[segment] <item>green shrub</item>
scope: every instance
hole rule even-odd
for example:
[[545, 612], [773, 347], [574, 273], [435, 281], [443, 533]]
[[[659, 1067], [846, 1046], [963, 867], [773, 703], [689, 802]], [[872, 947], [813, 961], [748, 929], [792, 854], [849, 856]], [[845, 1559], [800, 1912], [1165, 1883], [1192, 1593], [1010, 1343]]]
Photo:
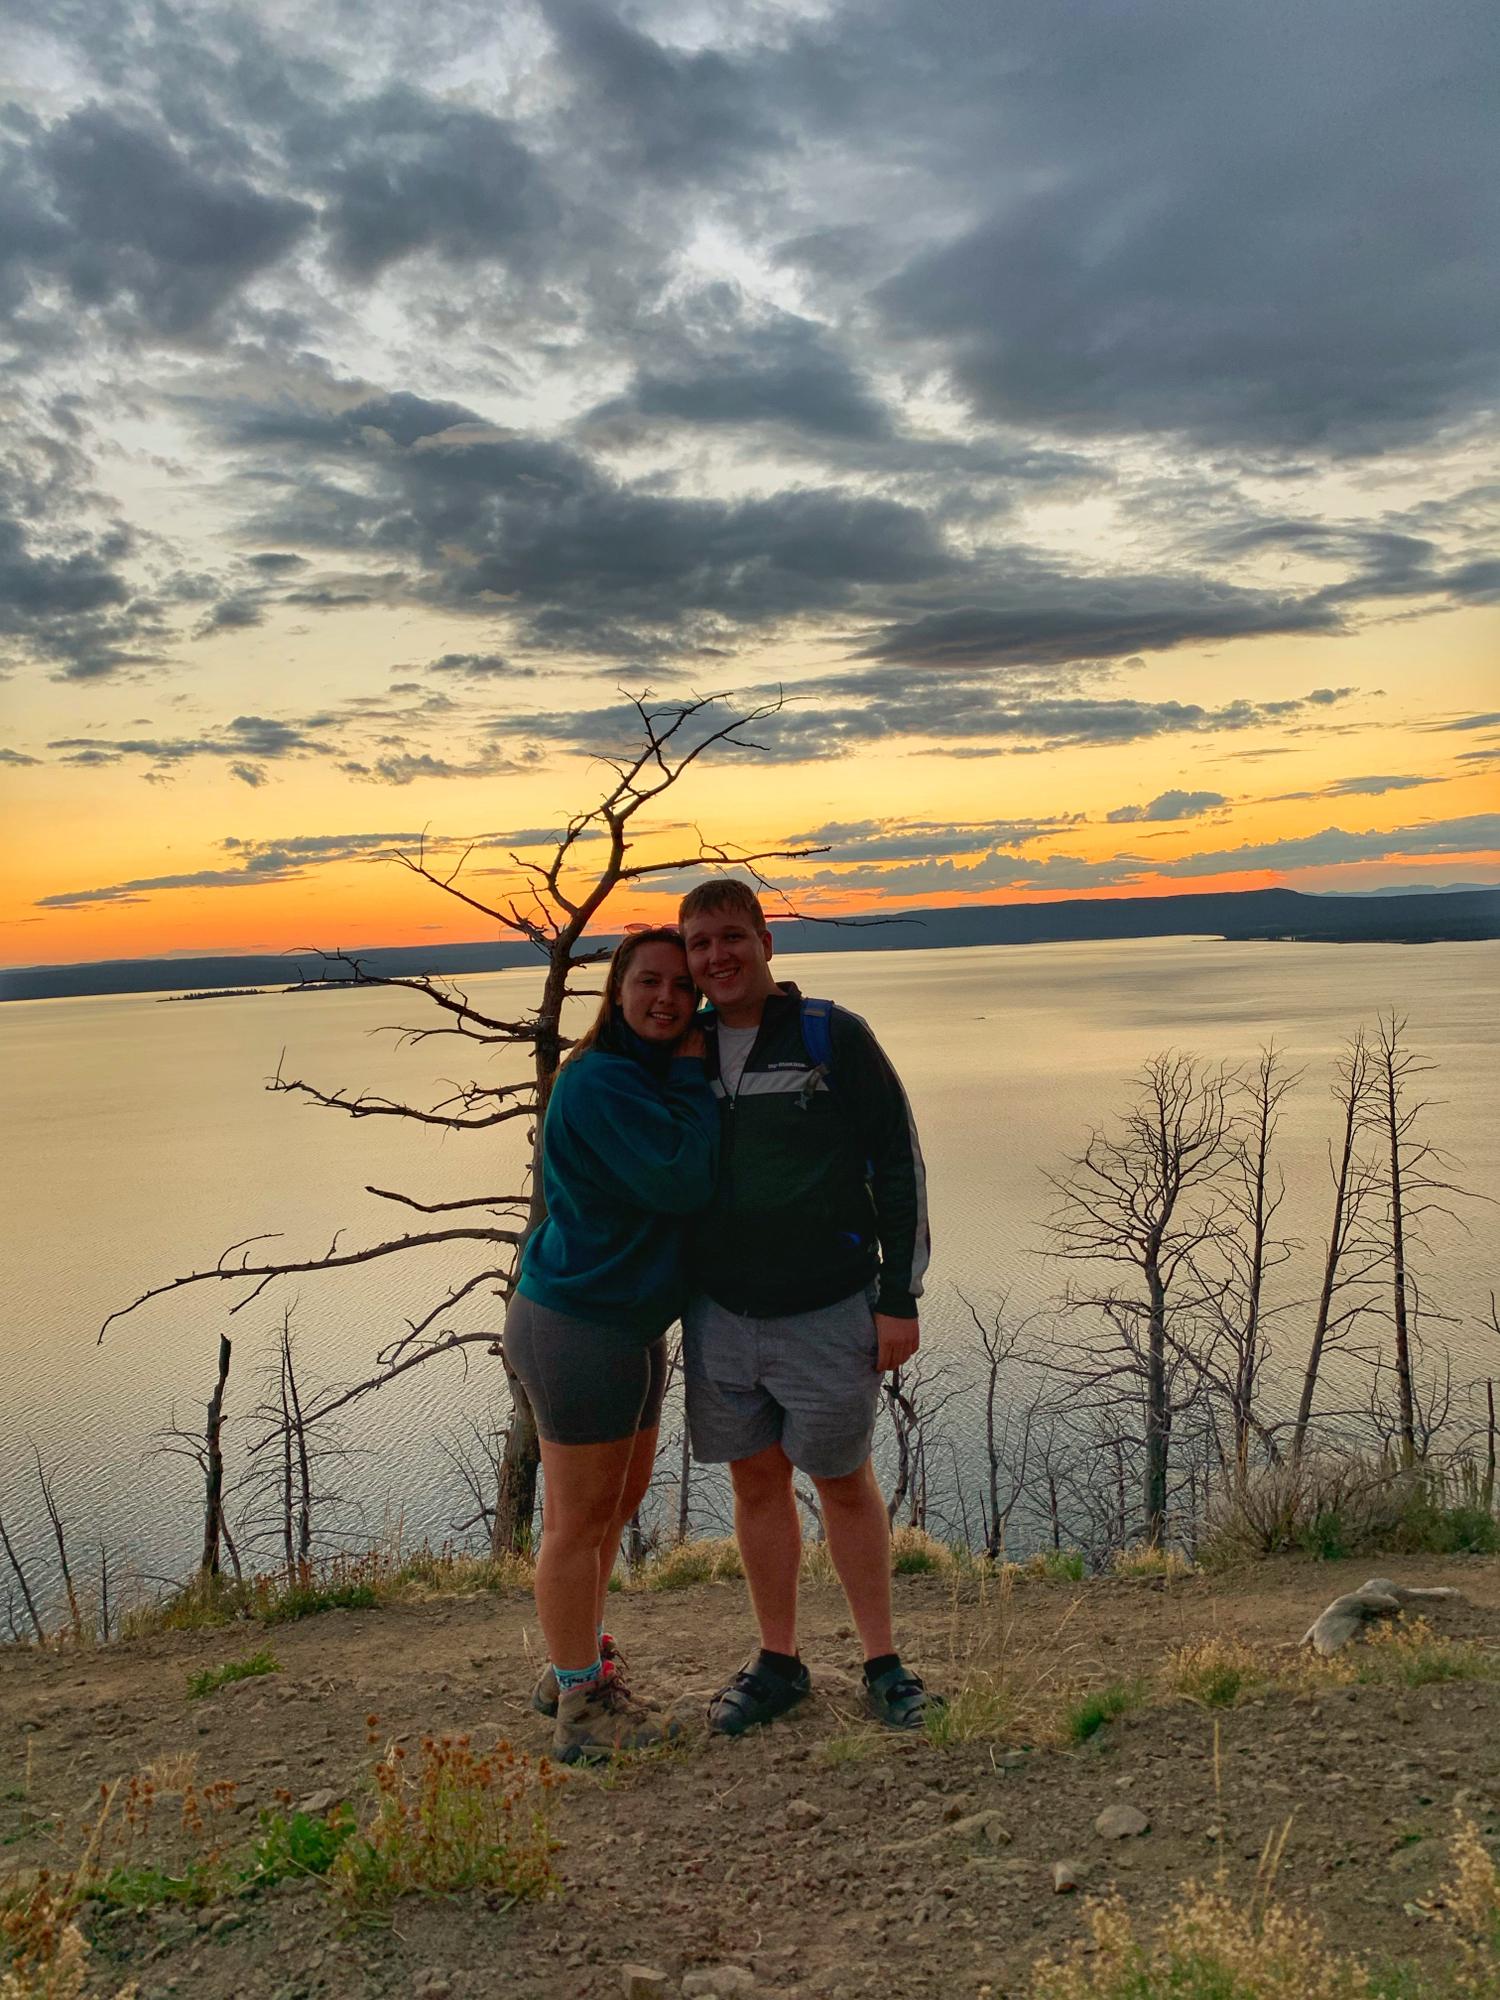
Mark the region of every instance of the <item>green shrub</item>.
[[311, 1584], [293, 1584], [271, 1597], [260, 1614], [265, 1623], [270, 1624], [293, 1621], [337, 1609], [366, 1609], [375, 1607], [379, 1601], [375, 1587], [368, 1582], [345, 1582], [322, 1586]]
[[1061, 1729], [1065, 1738], [1079, 1744], [1088, 1741], [1107, 1723], [1139, 1705], [1144, 1695], [1139, 1682], [1117, 1682], [1086, 1694], [1066, 1707], [1061, 1718]]
[[269, 1651], [263, 1650], [242, 1660], [226, 1662], [218, 1668], [205, 1669], [188, 1677], [187, 1687], [189, 1699], [201, 1699], [232, 1683], [251, 1678], [273, 1675], [282, 1671], [280, 1665]]
[[253, 1843], [242, 1879], [248, 1886], [270, 1885], [282, 1880], [325, 1876], [356, 1828], [352, 1811], [347, 1805], [337, 1807], [326, 1816], [279, 1808], [263, 1809], [259, 1815], [260, 1837]]

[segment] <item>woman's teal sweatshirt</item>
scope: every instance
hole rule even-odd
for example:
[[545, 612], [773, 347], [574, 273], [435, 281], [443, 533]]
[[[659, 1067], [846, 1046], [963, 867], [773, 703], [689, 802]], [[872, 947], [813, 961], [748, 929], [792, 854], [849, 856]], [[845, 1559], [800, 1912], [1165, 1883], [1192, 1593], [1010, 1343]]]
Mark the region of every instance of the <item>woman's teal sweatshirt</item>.
[[681, 1218], [708, 1204], [716, 1171], [720, 1116], [700, 1058], [678, 1058], [650, 1067], [632, 1055], [592, 1048], [566, 1062], [558, 1072], [547, 1108], [543, 1134], [543, 1181], [548, 1213], [525, 1247], [518, 1290], [538, 1304], [581, 1319], [619, 1324], [652, 1341], [678, 1316], [685, 1301]]

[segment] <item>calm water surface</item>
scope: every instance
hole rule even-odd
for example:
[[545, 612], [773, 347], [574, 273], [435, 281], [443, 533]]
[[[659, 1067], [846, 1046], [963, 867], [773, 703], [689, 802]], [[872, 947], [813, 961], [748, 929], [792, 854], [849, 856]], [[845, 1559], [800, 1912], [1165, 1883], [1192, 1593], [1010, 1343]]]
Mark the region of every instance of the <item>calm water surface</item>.
[[[167, 1276], [211, 1264], [228, 1243], [265, 1231], [278, 1257], [317, 1257], [341, 1228], [346, 1249], [421, 1226], [423, 1219], [366, 1193], [369, 1184], [433, 1201], [520, 1187], [521, 1126], [473, 1135], [433, 1133], [394, 1119], [353, 1120], [264, 1090], [284, 1052], [285, 1075], [433, 1104], [467, 1052], [447, 1039], [402, 1049], [382, 1024], [422, 1018], [406, 996], [360, 991], [163, 1004], [148, 995], [15, 1003], [3, 1006], [6, 1249], [0, 1340], [0, 1508], [15, 1539], [41, 1554], [42, 1527], [29, 1456], [34, 1443], [53, 1472], [63, 1513], [80, 1548], [102, 1539], [149, 1574], [173, 1574], [193, 1559], [198, 1527], [194, 1469], [150, 1452], [152, 1434], [173, 1419], [198, 1428], [222, 1329], [235, 1337], [230, 1412], [253, 1405], [285, 1302], [291, 1303], [308, 1374], [328, 1381], [369, 1371], [376, 1349], [474, 1268], [474, 1245], [425, 1250], [330, 1278], [299, 1280], [227, 1318], [240, 1286], [201, 1285], [144, 1308], [95, 1341], [104, 1316]], [[932, 1348], [965, 1354], [966, 1298], [1026, 1310], [1056, 1288], [1059, 1273], [1042, 1258], [1043, 1174], [1125, 1101], [1142, 1060], [1169, 1045], [1237, 1062], [1271, 1038], [1307, 1076], [1284, 1108], [1283, 1149], [1290, 1233], [1314, 1240], [1324, 1226], [1331, 1064], [1342, 1036], [1389, 1005], [1409, 1015], [1412, 1042], [1436, 1062], [1430, 1132], [1458, 1159], [1470, 1188], [1500, 1193], [1500, 944], [1329, 947], [1174, 940], [795, 957], [784, 964], [806, 991], [831, 994], [868, 1018], [901, 1070], [913, 1100], [928, 1160], [935, 1247], [924, 1320]], [[466, 1505], [441, 1442], [506, 1398], [499, 1364], [479, 1350], [423, 1369], [360, 1406], [356, 1431], [365, 1453], [339, 1475], [371, 1533], [400, 1521], [408, 1537], [441, 1536]], [[1441, 1224], [1426, 1262], [1463, 1373], [1500, 1372], [1500, 1348], [1479, 1321], [1500, 1269], [1495, 1211], [1474, 1208], [1470, 1233]], [[536, 975], [515, 971], [471, 978], [468, 990], [504, 1017], [527, 1004]], [[950, 1428], [960, 1454], [972, 1447], [977, 1420], [959, 1403]], [[1283, 1274], [1284, 1292], [1306, 1292], [1307, 1259]], [[481, 1301], [465, 1326], [497, 1325], [498, 1306]]]

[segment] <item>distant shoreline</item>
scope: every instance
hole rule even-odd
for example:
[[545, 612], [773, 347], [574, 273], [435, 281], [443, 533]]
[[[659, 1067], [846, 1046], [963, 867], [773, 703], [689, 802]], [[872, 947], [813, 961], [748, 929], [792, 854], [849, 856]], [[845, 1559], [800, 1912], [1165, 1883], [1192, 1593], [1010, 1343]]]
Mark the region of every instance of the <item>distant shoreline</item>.
[[[1480, 941], [1500, 938], [1500, 887], [1380, 896], [1312, 896], [1286, 889], [1010, 904], [976, 904], [880, 913], [881, 920], [771, 919], [779, 953], [910, 950], [1199, 936], [1232, 942], [1325, 943], [1418, 943]], [[292, 990], [327, 990], [348, 981], [326, 978], [327, 960], [315, 952], [85, 962], [77, 965], [26, 967], [0, 972], [0, 1001], [149, 993], [181, 999]], [[497, 940], [438, 945], [361, 947], [346, 954], [381, 977], [452, 978], [542, 963], [530, 945]], [[619, 934], [606, 930], [594, 942], [609, 946]]]

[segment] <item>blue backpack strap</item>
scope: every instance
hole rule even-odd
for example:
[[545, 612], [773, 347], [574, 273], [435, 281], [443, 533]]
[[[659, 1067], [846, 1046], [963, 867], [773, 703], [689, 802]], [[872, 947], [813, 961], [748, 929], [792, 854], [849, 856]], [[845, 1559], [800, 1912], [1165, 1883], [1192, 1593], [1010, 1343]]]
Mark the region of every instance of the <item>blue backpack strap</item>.
[[802, 1037], [812, 1067], [821, 1071], [828, 1088], [833, 1088], [833, 1055], [831, 1029], [832, 1001], [803, 997], [800, 1004]]

